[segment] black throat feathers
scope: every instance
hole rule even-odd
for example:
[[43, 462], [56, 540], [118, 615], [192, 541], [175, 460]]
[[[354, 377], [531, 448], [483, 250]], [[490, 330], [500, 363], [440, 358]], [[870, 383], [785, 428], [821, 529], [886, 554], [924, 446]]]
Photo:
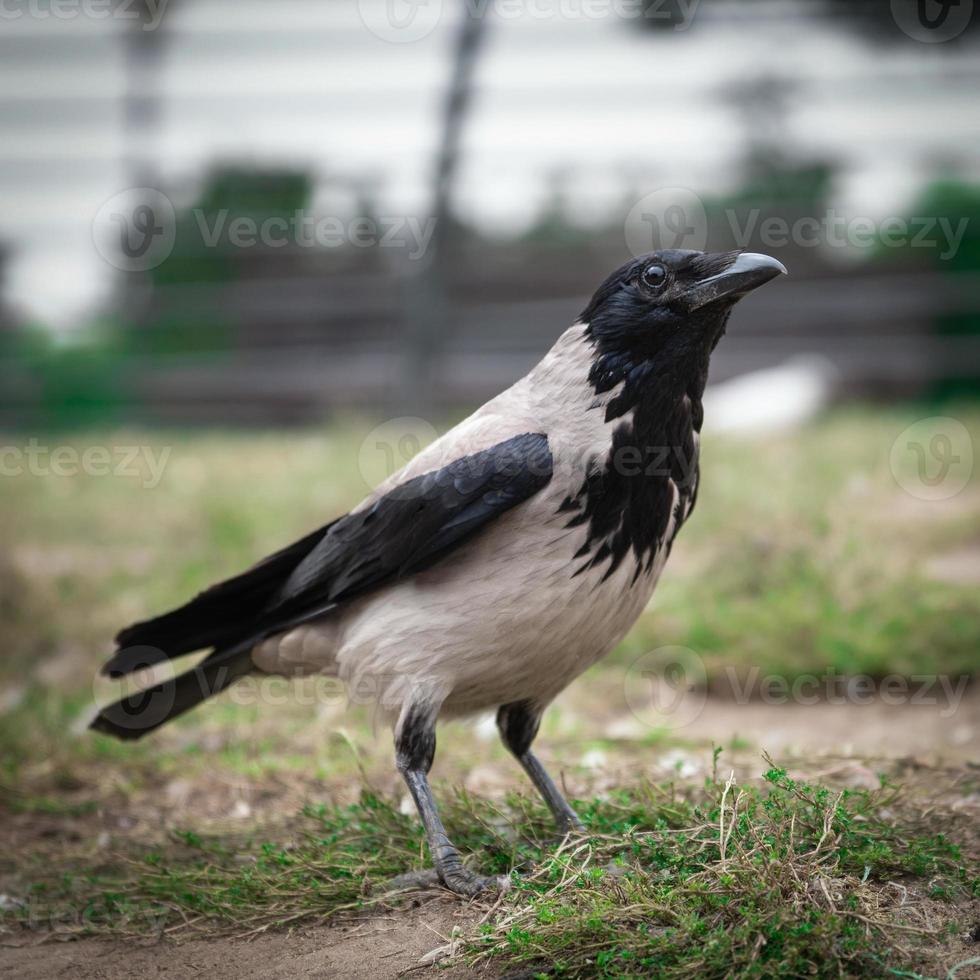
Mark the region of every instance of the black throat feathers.
[[571, 515], [567, 527], [587, 525], [587, 539], [575, 557], [582, 560], [574, 574], [605, 564], [604, 580], [614, 573], [628, 555], [632, 552], [637, 566], [632, 581], [651, 569], [662, 547], [668, 555], [676, 533], [693, 508], [698, 484], [698, 438], [703, 418], [701, 399], [707, 377], [707, 358], [692, 370], [660, 372], [653, 361], [635, 362], [621, 351], [604, 351], [601, 339], [589, 337], [595, 351], [588, 381], [598, 396], [616, 391], [611, 399], [597, 399], [596, 411], [604, 411], [606, 421], [622, 420], [613, 430], [612, 443], [604, 459], [592, 459], [580, 488], [562, 503], [560, 510]]

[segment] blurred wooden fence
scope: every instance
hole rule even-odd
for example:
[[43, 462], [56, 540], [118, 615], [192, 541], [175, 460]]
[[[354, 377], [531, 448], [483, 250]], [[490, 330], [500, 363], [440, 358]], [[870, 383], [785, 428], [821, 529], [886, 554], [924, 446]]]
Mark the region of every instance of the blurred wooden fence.
[[[401, 414], [413, 407], [398, 403], [404, 373], [412, 363], [406, 340], [406, 316], [412, 279], [377, 270], [340, 272], [328, 277], [263, 277], [216, 285], [175, 285], [158, 288], [140, 309], [145, 353], [133, 352], [113, 363], [117, 390], [126, 420], [180, 424], [278, 424], [314, 421], [333, 411], [355, 409]], [[808, 275], [805, 270], [758, 293], [736, 310], [728, 335], [714, 356], [713, 381], [778, 363], [801, 353], [821, 354], [834, 363], [846, 392], [864, 395], [917, 394], [939, 379], [980, 377], [980, 337], [940, 333], [934, 326], [944, 319], [980, 310], [980, 276], [912, 271], [897, 275], [879, 271]], [[429, 401], [433, 407], [456, 408], [480, 402], [520, 377], [575, 318], [595, 284], [622, 256], [516, 254], [513, 248], [456, 274], [451, 286], [451, 330], [437, 355]], [[38, 417], [43, 373], [9, 357], [0, 361], [0, 424], [29, 424]], [[171, 330], [174, 323], [204, 324], [221, 323], [220, 344], [209, 350], [206, 340], [170, 353], [150, 335]]]

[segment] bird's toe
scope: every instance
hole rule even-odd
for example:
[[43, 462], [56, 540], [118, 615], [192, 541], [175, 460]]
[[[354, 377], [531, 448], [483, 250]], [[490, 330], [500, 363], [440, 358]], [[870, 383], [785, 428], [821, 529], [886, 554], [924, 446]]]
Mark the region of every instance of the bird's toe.
[[484, 876], [478, 875], [465, 869], [458, 869], [443, 875], [441, 880], [443, 885], [452, 892], [465, 897], [472, 897], [489, 892], [500, 892], [510, 890], [510, 879], [506, 876]]
[[435, 887], [440, 884], [440, 878], [438, 873], [433, 867], [419, 871], [404, 873], [388, 880], [384, 884], [384, 892], [408, 891]]

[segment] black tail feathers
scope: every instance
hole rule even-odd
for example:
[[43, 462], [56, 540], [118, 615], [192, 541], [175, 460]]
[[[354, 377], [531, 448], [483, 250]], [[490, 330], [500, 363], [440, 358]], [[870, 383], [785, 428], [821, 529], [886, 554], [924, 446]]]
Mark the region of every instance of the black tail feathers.
[[129, 695], [102, 710], [89, 727], [128, 741], [139, 738], [223, 690], [251, 670], [251, 649], [267, 632], [260, 623], [262, 611], [302, 559], [316, 546], [329, 528], [329, 524], [262, 561], [240, 575], [212, 586], [184, 606], [151, 620], [138, 623], [120, 632], [116, 639], [118, 649], [101, 671], [115, 678], [195, 651], [214, 648], [196, 667], [151, 688]]
[[102, 709], [89, 728], [126, 740], [138, 739], [226, 688], [238, 679], [251, 671], [251, 642], [212, 653], [194, 668], [155, 686], [128, 696]]
[[260, 562], [242, 574], [215, 585], [177, 609], [153, 619], [135, 624], [121, 631], [116, 638], [118, 649], [102, 669], [102, 673], [112, 677], [120, 677], [152, 664], [211, 647], [218, 649], [229, 647], [256, 633], [258, 617], [267, 603], [298, 564], [320, 541], [330, 526], [329, 524]]

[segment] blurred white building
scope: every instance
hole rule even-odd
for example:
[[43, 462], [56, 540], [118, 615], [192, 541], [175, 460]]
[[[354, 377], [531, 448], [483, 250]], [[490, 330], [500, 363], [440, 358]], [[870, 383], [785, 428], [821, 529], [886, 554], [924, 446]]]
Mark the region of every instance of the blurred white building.
[[[159, 0], [157, 69], [141, 73], [126, 64], [127, 7], [107, 18], [101, 4], [79, 0], [75, 16], [31, 15], [37, 4], [6, 4], [0, 23], [0, 240], [13, 248], [7, 294], [36, 319], [68, 328], [108, 294], [114, 273], [92, 246], [92, 222], [103, 203], [133, 183], [133, 159], [146, 161], [156, 183], [190, 196], [208, 165], [224, 161], [286, 164], [309, 169], [316, 177], [321, 205], [341, 211], [350, 205], [352, 179], [371, 185], [380, 213], [420, 215], [427, 212], [431, 171], [460, 7], [454, 0], [277, 0]], [[795, 151], [833, 158], [842, 165], [838, 204], [875, 218], [903, 205], [937, 159], [971, 164], [980, 140], [980, 107], [975, 95], [980, 63], [969, 47], [948, 51], [916, 42], [877, 46], [816, 12], [816, 3], [704, 4], [689, 30], [642, 30], [620, 15], [624, 4], [560, 0], [497, 0], [479, 63], [475, 104], [466, 127], [457, 202], [468, 217], [487, 229], [511, 230], [525, 226], [539, 213], [557, 172], [582, 223], [600, 218], [626, 193], [669, 187], [723, 189], [733, 185], [746, 134], [725, 92], [740, 81], [768, 74], [793, 80], [786, 126]], [[125, 124], [135, 106], [157, 105], [156, 121], [145, 128]]]

